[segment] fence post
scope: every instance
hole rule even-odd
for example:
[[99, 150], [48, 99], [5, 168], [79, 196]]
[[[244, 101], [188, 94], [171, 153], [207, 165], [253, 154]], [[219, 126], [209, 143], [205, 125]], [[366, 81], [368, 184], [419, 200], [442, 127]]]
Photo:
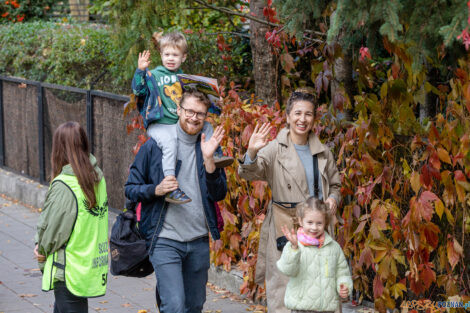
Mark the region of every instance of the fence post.
[[39, 167], [39, 177], [42, 184], [46, 183], [45, 164], [45, 160], [44, 137], [44, 114], [43, 97], [44, 87], [39, 83], [37, 84], [38, 92], [38, 133]]
[[86, 97], [86, 111], [87, 133], [90, 146], [90, 152], [94, 154], [94, 147], [93, 126], [93, 97], [91, 93], [91, 89], [87, 90]]
[[3, 81], [4, 80], [0, 79], [0, 166], [4, 166], [5, 165], [5, 161], [4, 132], [4, 118], [3, 111], [4, 113], [3, 106]]

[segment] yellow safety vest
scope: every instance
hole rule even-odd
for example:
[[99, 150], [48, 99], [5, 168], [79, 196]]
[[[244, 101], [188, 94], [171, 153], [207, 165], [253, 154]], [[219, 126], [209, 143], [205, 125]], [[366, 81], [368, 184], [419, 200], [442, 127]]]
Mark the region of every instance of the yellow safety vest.
[[72, 294], [82, 297], [95, 297], [104, 295], [106, 291], [108, 268], [108, 205], [105, 179], [101, 179], [96, 189], [96, 203], [95, 207], [90, 209], [85, 195], [81, 189], [77, 179], [75, 175], [60, 174], [52, 181], [51, 185], [60, 181], [66, 184], [73, 193], [75, 197], [77, 205], [77, 210], [76, 219], [69, 239], [64, 248], [65, 252], [64, 264], [57, 263], [57, 252], [48, 255], [44, 270], [42, 284], [42, 291], [48, 291], [54, 289], [54, 278], [58, 267], [64, 269], [66, 287]]

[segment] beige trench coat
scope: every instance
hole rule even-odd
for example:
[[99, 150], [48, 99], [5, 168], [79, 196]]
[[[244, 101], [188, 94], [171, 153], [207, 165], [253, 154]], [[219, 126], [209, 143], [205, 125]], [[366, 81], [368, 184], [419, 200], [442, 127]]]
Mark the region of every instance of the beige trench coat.
[[[272, 200], [279, 202], [291, 202], [296, 203], [306, 200], [309, 196], [309, 190], [305, 171], [294, 145], [290, 139], [289, 130], [285, 128], [279, 132], [278, 136], [265, 147], [258, 152], [257, 157], [254, 163], [246, 165], [241, 162], [238, 171], [240, 177], [249, 180], [260, 180], [267, 181], [272, 191]], [[288, 277], [279, 272], [275, 264], [282, 254], [276, 247], [276, 239], [279, 232], [275, 225], [276, 218], [271, 203], [261, 229], [255, 280], [261, 286], [266, 279], [266, 294], [269, 313], [286, 313], [291, 312], [284, 307], [284, 296]], [[312, 155], [317, 155], [319, 171], [321, 176], [323, 199], [334, 197], [339, 205], [341, 197], [340, 191], [341, 181], [334, 157], [326, 145], [322, 144], [317, 136], [311, 133], [309, 137], [308, 142]], [[334, 234], [329, 230], [330, 235]]]

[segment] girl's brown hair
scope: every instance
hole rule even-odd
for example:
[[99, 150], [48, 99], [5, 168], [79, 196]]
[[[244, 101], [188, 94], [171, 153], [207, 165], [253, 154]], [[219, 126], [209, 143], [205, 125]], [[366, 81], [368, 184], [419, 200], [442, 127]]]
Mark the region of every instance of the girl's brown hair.
[[313, 197], [309, 197], [306, 201], [297, 204], [296, 209], [296, 213], [298, 218], [303, 219], [307, 211], [317, 211], [323, 214], [325, 221], [325, 228], [330, 222], [330, 216], [327, 204], [321, 200], [317, 198], [312, 196]]
[[89, 143], [85, 132], [78, 122], [70, 121], [60, 125], [54, 133], [53, 137], [51, 157], [51, 179], [53, 179], [61, 173], [63, 166], [70, 164], [82, 190], [87, 198], [90, 209], [96, 205], [95, 186], [99, 179], [98, 174], [94, 169], [89, 158]]

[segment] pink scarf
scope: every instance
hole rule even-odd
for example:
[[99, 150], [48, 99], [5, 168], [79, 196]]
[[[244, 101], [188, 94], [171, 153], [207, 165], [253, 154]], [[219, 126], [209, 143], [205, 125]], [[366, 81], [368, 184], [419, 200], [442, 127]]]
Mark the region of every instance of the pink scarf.
[[300, 243], [305, 246], [318, 246], [320, 249], [324, 242], [324, 233], [319, 237], [321, 238], [315, 238], [308, 235], [304, 232], [302, 227], [300, 227], [297, 232], [297, 238]]

